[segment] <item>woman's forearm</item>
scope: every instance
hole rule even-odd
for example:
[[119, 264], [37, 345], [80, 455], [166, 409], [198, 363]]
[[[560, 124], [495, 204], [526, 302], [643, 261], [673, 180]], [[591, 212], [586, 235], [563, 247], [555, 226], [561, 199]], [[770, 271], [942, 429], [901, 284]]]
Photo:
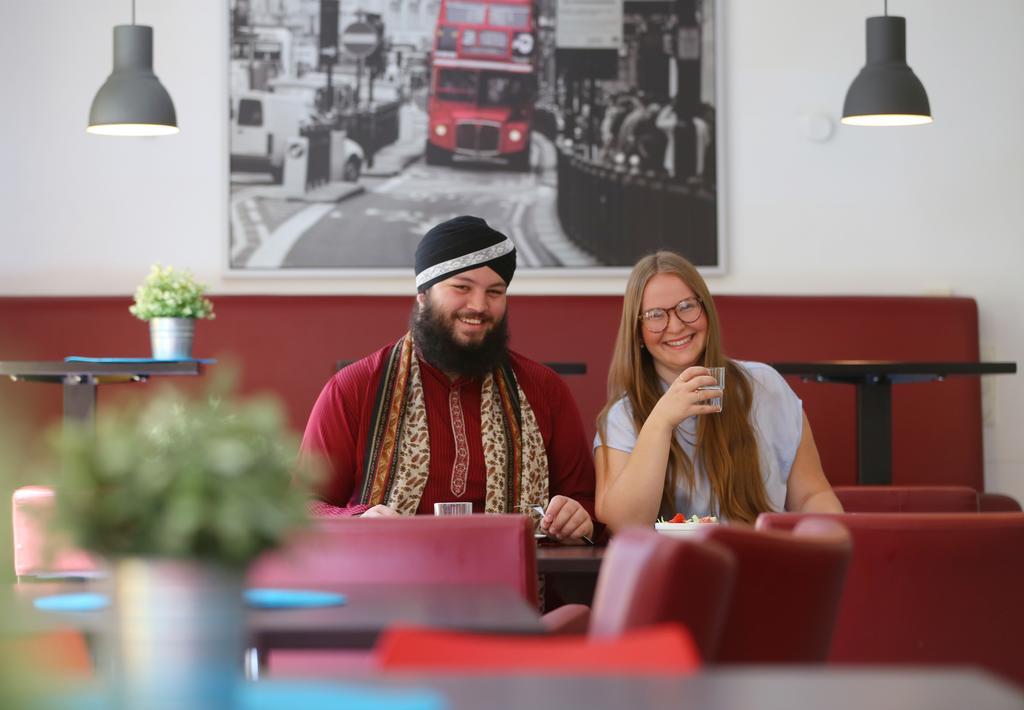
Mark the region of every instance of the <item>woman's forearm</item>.
[[598, 517], [615, 531], [629, 525], [650, 525], [657, 517], [662, 498], [673, 430], [650, 417], [641, 430], [626, 464], [609, 484], [598, 501]]
[[799, 512], [804, 513], [843, 513], [844, 511], [840, 502], [832, 490], [830, 489], [820, 491], [808, 497], [800, 508]]

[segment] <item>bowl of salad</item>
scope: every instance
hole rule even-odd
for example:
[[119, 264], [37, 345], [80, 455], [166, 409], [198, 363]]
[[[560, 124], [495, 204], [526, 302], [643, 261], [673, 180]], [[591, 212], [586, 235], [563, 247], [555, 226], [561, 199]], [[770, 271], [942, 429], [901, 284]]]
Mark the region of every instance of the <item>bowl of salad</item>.
[[701, 516], [693, 515], [687, 518], [681, 513], [666, 521], [662, 519], [655, 523], [655, 530], [660, 533], [672, 536], [685, 536], [692, 535], [703, 526], [711, 524], [718, 524], [719, 522], [716, 516]]

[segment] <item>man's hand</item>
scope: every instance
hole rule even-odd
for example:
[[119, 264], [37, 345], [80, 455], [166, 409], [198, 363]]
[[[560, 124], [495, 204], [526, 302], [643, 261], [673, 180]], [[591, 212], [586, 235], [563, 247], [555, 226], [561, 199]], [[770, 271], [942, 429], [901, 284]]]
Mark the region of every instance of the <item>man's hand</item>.
[[577, 501], [562, 495], [556, 495], [550, 501], [539, 527], [542, 532], [564, 544], [575, 544], [582, 541], [583, 536], [592, 536], [594, 528], [591, 518], [584, 507]]
[[400, 513], [393, 509], [383, 504], [378, 504], [365, 511], [360, 517], [364, 518], [387, 517], [400, 517]]

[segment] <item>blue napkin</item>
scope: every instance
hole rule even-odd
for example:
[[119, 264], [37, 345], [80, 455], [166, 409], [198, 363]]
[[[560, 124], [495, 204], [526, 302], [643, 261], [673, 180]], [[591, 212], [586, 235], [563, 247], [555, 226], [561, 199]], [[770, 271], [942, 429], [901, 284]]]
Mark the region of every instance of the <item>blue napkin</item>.
[[344, 595], [330, 592], [295, 589], [252, 588], [244, 591], [245, 602], [252, 607], [263, 609], [311, 608], [343, 605], [347, 602]]
[[128, 364], [149, 364], [169, 362], [194, 362], [202, 364], [212, 364], [217, 361], [214, 359], [180, 358], [170, 359], [160, 359], [136, 357], [99, 357], [69, 356], [64, 358], [64, 362], [77, 363], [105, 363]]
[[107, 595], [98, 593], [71, 593], [53, 595], [36, 598], [33, 603], [36, 608], [46, 611], [75, 612], [82, 612], [102, 610], [109, 606], [109, 600]]

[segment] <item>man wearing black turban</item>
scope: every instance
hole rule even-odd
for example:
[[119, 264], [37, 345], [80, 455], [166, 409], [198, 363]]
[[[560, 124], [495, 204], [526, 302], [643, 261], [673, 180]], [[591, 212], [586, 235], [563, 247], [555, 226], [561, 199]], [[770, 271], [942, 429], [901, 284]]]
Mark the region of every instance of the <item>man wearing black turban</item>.
[[511, 240], [478, 217], [459, 216], [435, 226], [422, 238], [415, 255], [417, 297], [410, 321], [410, 332], [396, 342], [339, 371], [326, 385], [312, 411], [303, 440], [303, 452], [323, 454], [330, 470], [314, 509], [319, 514], [382, 516], [434, 513], [436, 503], [469, 502], [474, 513], [530, 513], [535, 505], [546, 508], [539, 529], [566, 543], [577, 542], [593, 534], [594, 469], [591, 451], [575, 403], [565, 383], [551, 370], [508, 349], [507, 289], [516, 269], [516, 249]]

